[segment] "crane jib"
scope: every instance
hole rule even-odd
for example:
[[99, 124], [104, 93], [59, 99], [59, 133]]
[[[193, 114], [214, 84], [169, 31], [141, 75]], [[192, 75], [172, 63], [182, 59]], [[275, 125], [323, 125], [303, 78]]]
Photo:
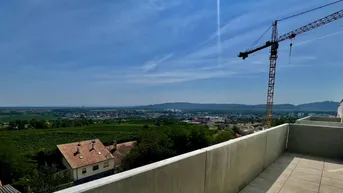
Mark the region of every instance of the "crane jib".
[[341, 10], [334, 13], [323, 18], [317, 20], [299, 28], [278, 37], [278, 38], [276, 42], [273, 42], [267, 41], [265, 44], [252, 49], [244, 52], [240, 52], [238, 55], [238, 57], [240, 57], [244, 59], [248, 57], [248, 55], [260, 50], [261, 50], [270, 46], [273, 44], [289, 39], [292, 39], [298, 35], [319, 27], [332, 22], [336, 20], [341, 19], [343, 16], [343, 10]]

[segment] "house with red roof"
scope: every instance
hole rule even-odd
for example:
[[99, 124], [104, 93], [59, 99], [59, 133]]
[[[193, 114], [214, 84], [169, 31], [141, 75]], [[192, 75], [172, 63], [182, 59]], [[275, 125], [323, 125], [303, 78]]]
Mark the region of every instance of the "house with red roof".
[[93, 140], [83, 141], [65, 144], [57, 145], [58, 150], [60, 151], [63, 156], [62, 162], [65, 167], [70, 171], [70, 175], [74, 182], [74, 184], [78, 184], [86, 182], [103, 177], [114, 174], [115, 158], [112, 154], [103, 144], [98, 138]]
[[131, 150], [135, 145], [136, 143], [136, 141], [130, 141], [126, 142], [117, 144], [115, 143], [112, 145], [106, 146], [107, 149], [111, 152], [114, 157], [114, 166], [116, 167], [120, 166], [121, 163], [124, 158]]

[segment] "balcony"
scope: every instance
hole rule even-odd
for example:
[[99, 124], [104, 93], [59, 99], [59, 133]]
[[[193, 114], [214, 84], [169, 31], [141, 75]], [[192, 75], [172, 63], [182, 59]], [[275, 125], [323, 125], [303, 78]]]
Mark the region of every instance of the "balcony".
[[185, 154], [164, 160], [131, 170], [60, 191], [58, 193], [82, 192], [93, 193], [101, 192], [136, 193], [253, 193], [275, 192], [286, 193], [293, 192], [310, 193], [343, 192], [343, 139], [343, 129], [339, 126], [310, 124], [311, 120], [302, 123], [298, 121], [294, 124], [285, 124], [269, 129]]

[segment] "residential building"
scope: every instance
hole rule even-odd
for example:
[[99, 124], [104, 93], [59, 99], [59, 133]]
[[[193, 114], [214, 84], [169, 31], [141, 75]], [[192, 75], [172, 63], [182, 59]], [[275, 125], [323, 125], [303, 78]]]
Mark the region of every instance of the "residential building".
[[106, 147], [112, 154], [114, 158], [114, 167], [116, 167], [120, 166], [121, 163], [124, 158], [131, 150], [134, 146], [136, 142], [137, 141], [130, 141], [128, 142], [116, 144], [115, 142], [113, 145], [106, 146]]
[[99, 139], [94, 139], [94, 140], [75, 142], [73, 143], [57, 145], [57, 147], [64, 157], [62, 161], [66, 168], [70, 171], [70, 175], [75, 184], [79, 184], [110, 175], [114, 173], [114, 157], [108, 149], [103, 145]]
[[93, 182], [59, 191], [58, 193], [80, 193], [115, 192], [184, 193], [260, 193], [278, 192], [323, 193], [343, 192], [343, 134], [342, 123], [336, 122], [336, 118], [308, 118], [304, 121], [299, 119], [295, 124], [284, 124], [258, 132], [174, 157], [117, 174], [111, 176], [105, 179], [100, 179]]

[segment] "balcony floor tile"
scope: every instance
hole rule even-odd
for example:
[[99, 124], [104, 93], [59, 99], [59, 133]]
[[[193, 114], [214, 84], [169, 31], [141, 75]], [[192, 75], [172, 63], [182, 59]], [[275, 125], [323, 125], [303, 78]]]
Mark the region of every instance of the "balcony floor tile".
[[248, 193], [252, 192], [261, 193], [298, 193], [315, 193], [338, 192], [343, 192], [343, 162], [340, 161], [321, 158], [286, 152], [267, 168], [239, 193]]

